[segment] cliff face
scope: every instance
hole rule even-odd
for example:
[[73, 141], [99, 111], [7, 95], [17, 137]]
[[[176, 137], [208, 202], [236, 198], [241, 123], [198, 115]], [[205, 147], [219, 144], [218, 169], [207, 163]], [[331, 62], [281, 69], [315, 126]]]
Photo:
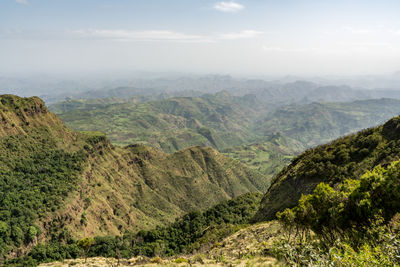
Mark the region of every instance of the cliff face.
[[286, 208], [295, 206], [302, 194], [310, 194], [320, 182], [324, 182], [333, 185], [341, 181], [346, 178], [357, 178], [367, 171], [380, 164], [384, 165], [400, 158], [400, 117], [395, 117], [379, 127], [368, 129], [355, 134], [338, 139], [328, 144], [319, 146], [308, 150], [293, 160], [291, 164], [279, 173], [272, 182], [271, 186], [266, 193], [263, 198], [260, 209], [253, 220], [260, 221], [273, 219], [276, 213]]

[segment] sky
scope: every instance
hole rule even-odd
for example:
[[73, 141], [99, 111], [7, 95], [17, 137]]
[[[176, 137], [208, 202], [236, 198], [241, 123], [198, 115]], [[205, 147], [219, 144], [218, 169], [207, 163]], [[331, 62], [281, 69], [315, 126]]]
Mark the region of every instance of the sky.
[[400, 70], [400, 0], [237, 0], [233, 1], [203, 0], [0, 0], [0, 73], [31, 73], [117, 71], [164, 71], [194, 73], [209, 73], [251, 75], [332, 75], [387, 74]]

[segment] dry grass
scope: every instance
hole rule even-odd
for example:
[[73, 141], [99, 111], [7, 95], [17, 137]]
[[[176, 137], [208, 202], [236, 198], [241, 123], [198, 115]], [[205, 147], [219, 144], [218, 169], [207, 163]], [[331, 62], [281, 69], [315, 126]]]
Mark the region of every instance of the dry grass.
[[[42, 267], [64, 267], [75, 266], [79, 267], [104, 266], [192, 266], [241, 266], [245, 267], [256, 266], [283, 266], [275, 258], [264, 256], [265, 250], [271, 247], [272, 243], [280, 234], [280, 225], [276, 222], [272, 221], [267, 223], [258, 224], [242, 229], [226, 238], [221, 242], [214, 244], [212, 248], [202, 254], [186, 255], [182, 255], [171, 258], [157, 258], [137, 257], [129, 259], [118, 260], [113, 258], [104, 258], [100, 257], [92, 258], [88, 258], [86, 264], [84, 259], [66, 260], [63, 262], [56, 262], [39, 265]], [[176, 263], [177, 258], [186, 260], [189, 262]]]

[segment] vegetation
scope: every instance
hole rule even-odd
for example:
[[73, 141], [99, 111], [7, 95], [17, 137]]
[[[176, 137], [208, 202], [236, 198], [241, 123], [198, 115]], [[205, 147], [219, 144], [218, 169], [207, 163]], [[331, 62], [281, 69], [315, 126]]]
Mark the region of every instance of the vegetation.
[[49, 212], [54, 212], [62, 206], [64, 198], [72, 191], [76, 190], [77, 180], [77, 175], [82, 171], [82, 165], [86, 160], [86, 155], [81, 151], [73, 153], [68, 153], [62, 150], [55, 149], [49, 141], [48, 137], [41, 135], [40, 142], [32, 142], [32, 136], [15, 136], [2, 139], [0, 143], [0, 148], [3, 152], [0, 156], [0, 185], [1, 189], [0, 206], [0, 227], [1, 225], [0, 241], [1, 255], [4, 256], [8, 254], [13, 247], [18, 247], [24, 244], [35, 242], [37, 237], [41, 231], [40, 227], [35, 224], [37, 220], [42, 218]]
[[[43, 262], [47, 262], [71, 258], [76, 258], [83, 253], [91, 257], [98, 256], [121, 258], [127, 258], [139, 255], [144, 255], [160, 261], [159, 256], [166, 256], [175, 255], [179, 253], [191, 251], [205, 244], [212, 244], [220, 240], [240, 228], [240, 225], [246, 224], [256, 211], [262, 195], [254, 193], [248, 193], [244, 195], [228, 201], [225, 201], [203, 212], [195, 211], [189, 213], [178, 219], [171, 225], [147, 231], [139, 231], [138, 233], [126, 232], [122, 237], [105, 237], [85, 238], [77, 242], [71, 239], [63, 243], [51, 243], [47, 245], [39, 244], [32, 249], [25, 257], [11, 260], [6, 263], [6, 266], [33, 265]], [[230, 227], [231, 230], [226, 232], [216, 232], [211, 229], [217, 226]], [[176, 261], [185, 262], [183, 258]], [[214, 233], [208, 236], [209, 231]]]
[[84, 251], [85, 257], [85, 262], [86, 262], [89, 251], [93, 244], [94, 244], [95, 240], [93, 238], [89, 237], [87, 238], [85, 238], [78, 241], [77, 244], [78, 248], [79, 248]]
[[257, 143], [235, 147], [223, 150], [222, 153], [225, 155], [240, 161], [250, 167], [260, 172], [270, 179], [277, 174], [286, 166], [287, 166], [296, 155], [303, 151], [303, 146], [298, 142], [282, 135], [278, 133], [269, 137], [266, 137], [266, 141], [262, 143]]
[[[400, 161], [395, 161], [386, 169], [380, 166], [365, 174], [359, 179], [346, 179], [335, 189], [324, 183], [320, 183], [311, 195], [304, 195], [300, 198], [299, 203], [296, 207], [279, 212], [277, 216], [288, 231], [288, 236], [285, 244], [278, 247], [283, 256], [291, 263], [304, 264], [314, 264], [323, 260], [327, 266], [329, 262], [354, 265], [355, 266], [392, 266], [400, 264], [399, 254], [400, 246]], [[306, 242], [307, 246], [300, 249], [300, 242]], [[291, 242], [291, 238], [297, 241]]]
[[[335, 261], [389, 265], [398, 264], [399, 245], [400, 162], [390, 163], [398, 159], [400, 154], [400, 117], [396, 117], [379, 127], [368, 129], [307, 151], [296, 158], [278, 174], [270, 187], [270, 177], [303, 148], [303, 144], [272, 129], [261, 133], [255, 133], [250, 115], [259, 116], [254, 99], [233, 97], [223, 92], [216, 95], [207, 95], [196, 98], [175, 98], [159, 101], [120, 104], [100, 103], [103, 111], [89, 103], [82, 106], [81, 115], [72, 111], [63, 114], [74, 114], [86, 120], [94, 114], [113, 120], [122, 127], [136, 125], [139, 134], [155, 131], [153, 137], [162, 136], [163, 131], [177, 139], [170, 139], [163, 149], [173, 151], [188, 144], [177, 141], [179, 131], [188, 131], [205, 140], [205, 144], [219, 148], [249, 142], [251, 146], [238, 146], [226, 149], [224, 153], [251, 166], [253, 170], [209, 147], [192, 147], [169, 154], [140, 144], [121, 147], [112, 145], [105, 134], [98, 132], [73, 133], [36, 98], [25, 99], [12, 96], [0, 96], [0, 254], [9, 266], [34, 266], [41, 262], [96, 256], [126, 258], [140, 255], [152, 258], [157, 264], [166, 256], [209, 251], [218, 248], [220, 252], [227, 242], [224, 238], [241, 230], [253, 217], [255, 221], [274, 218], [276, 211], [285, 230], [286, 239], [276, 242], [272, 249], [268, 248], [271, 236], [277, 236], [280, 229], [272, 226], [267, 233], [254, 226], [254, 237], [260, 245], [255, 248], [258, 256], [272, 255], [292, 264], [335, 264]], [[344, 116], [363, 116], [363, 103], [353, 103], [356, 113]], [[224, 255], [213, 254], [216, 262], [228, 263]], [[237, 258], [254, 257], [254, 251], [247, 251], [245, 256], [240, 252]], [[259, 208], [260, 194], [251, 192], [263, 192], [268, 188]], [[393, 105], [390, 100], [380, 100], [379, 105]], [[113, 127], [103, 118], [100, 127]], [[333, 104], [323, 104], [335, 110], [332, 114], [340, 113]], [[186, 258], [175, 258], [175, 263], [185, 263]], [[251, 143], [259, 137], [264, 138], [262, 143]], [[236, 132], [230, 139], [226, 138], [230, 130]], [[120, 121], [114, 116], [122, 116]]]
[[379, 125], [394, 116], [397, 116], [400, 112], [400, 100], [388, 99], [384, 99], [361, 100], [359, 101], [339, 103], [315, 103], [301, 105], [295, 104], [279, 108], [258, 122], [255, 126], [255, 132], [262, 134], [268, 131], [274, 131], [279, 132], [286, 136], [298, 141], [306, 147], [310, 147], [328, 142], [336, 138], [367, 128]]
[[[198, 97], [179, 97], [141, 102], [134, 99], [128, 100], [124, 103], [113, 104], [112, 99], [104, 99], [102, 104], [97, 104], [102, 100], [94, 99], [72, 100], [51, 106], [60, 116], [67, 125], [76, 130], [83, 130], [104, 131], [113, 143], [123, 145], [135, 143], [142, 143], [167, 152], [172, 152], [195, 145], [207, 145], [222, 150], [254, 143], [262, 144], [277, 133], [297, 141], [303, 147], [309, 147], [327, 142], [346, 134], [377, 125], [394, 116], [398, 115], [400, 111], [400, 100], [388, 99], [378, 99], [339, 103], [326, 103], [294, 104], [273, 110], [274, 106], [268, 105], [251, 95], [241, 97], [233, 96], [225, 92], [220, 92], [213, 95], [209, 94]], [[297, 145], [286, 148], [296, 150]]]
[[222, 155], [212, 148], [194, 147], [171, 154], [166, 154], [142, 145], [132, 145], [124, 148], [111, 145], [106, 136], [100, 132], [72, 132], [53, 114], [47, 110], [43, 102], [37, 98], [21, 98], [14, 96], [0, 96], [0, 196], [0, 260], [25, 254], [36, 243], [55, 244], [50, 251], [43, 251], [43, 247], [38, 247], [36, 252], [46, 258], [47, 253], [57, 255], [53, 259], [67, 255], [75, 255], [77, 250], [71, 238], [81, 239], [87, 236], [106, 235], [121, 235], [128, 229], [132, 231], [147, 230], [172, 222], [178, 217], [192, 210], [203, 209], [248, 192], [262, 192], [269, 186], [269, 180], [265, 180], [261, 174], [247, 168], [243, 164]]
[[398, 131], [400, 124], [400, 117], [395, 117], [383, 125], [378, 127], [364, 130], [356, 134], [344, 137], [327, 144], [308, 150], [293, 160], [291, 164], [280, 172], [273, 181], [271, 186], [266, 193], [262, 201], [260, 210], [255, 217], [255, 220], [265, 220], [274, 218], [276, 212], [286, 208], [295, 206], [302, 194], [310, 194], [321, 181], [332, 186], [343, 181], [347, 178], [352, 177], [359, 177], [365, 172], [372, 169], [379, 164], [385, 165], [399, 158], [400, 154], [400, 141]]
[[[35, 244], [42, 232], [41, 225], [37, 222], [63, 206], [63, 200], [72, 192], [76, 190], [78, 181], [77, 176], [82, 172], [82, 168], [87, 159], [83, 150], [67, 151], [60, 149], [52, 133], [48, 128], [41, 126], [34, 129], [29, 128], [30, 117], [42, 112], [43, 104], [34, 98], [24, 101], [13, 96], [6, 96], [1, 98], [0, 111], [0, 117], [2, 117], [3, 129], [7, 129], [8, 125], [14, 124], [20, 126], [20, 130], [29, 134], [19, 134], [0, 136], [0, 233], [0, 258], [6, 257], [11, 251], [29, 244]], [[51, 117], [42, 117], [43, 120], [52, 119]], [[19, 253], [18, 249], [13, 253]]]
[[[227, 201], [221, 203], [203, 212], [191, 212], [187, 214], [168, 227], [160, 227], [154, 230], [148, 231], [140, 231], [136, 236], [137, 242], [133, 248], [134, 256], [139, 254], [148, 256], [159, 255], [163, 256], [174, 255], [179, 253], [192, 251], [204, 244], [212, 244], [235, 231], [236, 228], [231, 228], [229, 225], [246, 224], [258, 209], [258, 205], [261, 198], [261, 194], [249, 193], [240, 197]], [[216, 226], [219, 228], [229, 228], [227, 232], [221, 231], [216, 231], [212, 228]], [[213, 234], [207, 235], [207, 231]], [[206, 236], [208, 238], [201, 238]]]
[[[98, 106], [94, 105], [77, 106], [77, 109], [58, 114], [65, 123], [73, 129], [81, 131], [85, 130], [105, 132], [113, 143], [123, 145], [138, 143], [146, 144], [166, 152], [172, 152], [192, 146], [205, 145], [220, 149], [236, 145], [240, 145], [247, 141], [254, 139], [254, 135], [248, 130], [252, 127], [250, 118], [265, 110], [256, 111], [257, 106], [252, 99], [229, 96], [225, 91], [214, 95], [205, 95], [201, 97], [182, 97], [141, 103], [131, 102]], [[53, 108], [61, 113], [64, 104], [60, 103]]]

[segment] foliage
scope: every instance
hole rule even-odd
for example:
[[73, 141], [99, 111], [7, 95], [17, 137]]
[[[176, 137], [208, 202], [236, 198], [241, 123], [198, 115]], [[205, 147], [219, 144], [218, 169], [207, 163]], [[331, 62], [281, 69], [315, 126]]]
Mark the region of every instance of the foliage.
[[180, 257], [174, 260], [174, 262], [178, 264], [183, 263], [188, 263], [188, 260], [184, 258]]
[[24, 257], [20, 257], [9, 260], [5, 262], [5, 266], [36, 266], [40, 263], [45, 262], [49, 262], [66, 259], [73, 259], [78, 257], [81, 255], [81, 251], [73, 240], [71, 240], [67, 243], [54, 243], [44, 244], [40, 243], [32, 248], [32, 250]]
[[77, 246], [84, 251], [85, 255], [85, 262], [88, 254], [90, 249], [94, 243], [95, 242], [94, 238], [90, 237], [88, 237], [83, 239], [82, 239], [77, 242]]
[[356, 134], [340, 138], [328, 144], [319, 146], [308, 150], [293, 160], [290, 165], [282, 170], [274, 179], [271, 186], [265, 195], [261, 204], [260, 210], [255, 217], [257, 221], [275, 218], [276, 212], [281, 211], [286, 208], [295, 206], [300, 198], [302, 194], [310, 194], [316, 187], [319, 183], [323, 182], [331, 186], [342, 182], [350, 177], [359, 178], [362, 174], [380, 164], [385, 165], [400, 158], [400, 141], [397, 128], [400, 124], [397, 118], [393, 118], [383, 125], [378, 127], [364, 130]]
[[391, 239], [382, 240], [379, 244], [372, 245], [372, 244], [365, 243], [357, 248], [356, 249], [347, 243], [338, 241], [332, 246], [328, 248], [322, 246], [316, 240], [310, 239], [306, 242], [297, 242], [293, 240], [289, 242], [283, 239], [275, 242], [272, 249], [268, 253], [292, 266], [353, 266], [357, 267], [372, 266], [399, 266], [400, 238], [397, 234], [397, 236], [391, 235], [387, 233], [386, 236]]
[[[196, 247], [194, 244], [207, 235], [208, 231], [212, 231], [214, 226], [220, 227], [224, 225], [237, 224], [242, 224], [247, 223], [249, 219], [253, 216], [257, 209], [260, 198], [260, 194], [252, 193], [248, 193], [240, 197], [227, 201], [221, 203], [203, 212], [191, 212], [187, 214], [168, 227], [159, 227], [150, 231], [140, 231], [135, 237], [136, 241], [132, 251], [135, 255], [140, 254], [148, 256], [159, 255], [174, 255]], [[231, 233], [231, 231], [214, 232], [215, 236], [209, 235], [207, 239], [202, 239], [201, 243], [214, 242]]]
[[68, 152], [64, 150], [58, 149], [50, 135], [45, 131], [33, 132], [28, 135], [9, 136], [0, 139], [0, 182], [0, 256], [6, 256], [13, 248], [35, 242], [36, 238], [41, 232], [40, 228], [35, 225], [36, 221], [44, 217], [46, 213], [57, 211], [62, 206], [63, 200], [70, 192], [76, 189], [77, 175], [82, 169], [82, 165], [86, 160], [86, 156], [82, 151], [74, 152]]
[[373, 223], [378, 223], [380, 219], [387, 223], [397, 212], [400, 212], [400, 161], [393, 162], [386, 170], [379, 165], [372, 171], [365, 174], [358, 180], [349, 179], [338, 185], [336, 190], [325, 183], [320, 183], [315, 189], [313, 194], [309, 195], [304, 195], [300, 198], [299, 203], [296, 207], [278, 213], [277, 216], [285, 225], [293, 225], [310, 229], [327, 243], [332, 244], [339, 238], [358, 242], [374, 237], [367, 235], [370, 233], [369, 229]]
[[[380, 166], [365, 174], [358, 180], [349, 179], [338, 185], [335, 189], [324, 183], [319, 184], [311, 195], [304, 195], [300, 198], [299, 203], [296, 207], [279, 212], [277, 216], [284, 226], [288, 233], [286, 242], [279, 245], [278, 251], [289, 263], [306, 264], [324, 261], [353, 266], [392, 266], [400, 263], [400, 233], [399, 229], [400, 195], [400, 161], [395, 161], [386, 169]], [[315, 235], [311, 234], [310, 229]]]
[[[203, 212], [190, 212], [181, 218], [177, 219], [175, 223], [165, 227], [161, 227], [148, 231], [140, 231], [137, 233], [126, 232], [123, 236], [85, 238], [76, 243], [72, 238], [63, 243], [50, 243], [47, 245], [40, 244], [34, 247], [28, 255], [23, 258], [18, 258], [7, 262], [8, 266], [12, 266], [16, 263], [26, 263], [31, 262], [38, 263], [79, 257], [81, 248], [88, 257], [100, 256], [118, 258], [128, 258], [133, 256], [142, 255], [159, 258], [159, 256], [174, 255], [185, 251], [201, 238], [207, 235], [208, 229], [222, 225], [237, 225], [247, 223], [257, 210], [261, 195], [262, 194], [248, 193], [231, 200], [223, 202]], [[221, 232], [219, 236], [210, 237], [207, 241], [214, 242], [223, 238], [233, 232], [230, 231], [226, 232]]]

